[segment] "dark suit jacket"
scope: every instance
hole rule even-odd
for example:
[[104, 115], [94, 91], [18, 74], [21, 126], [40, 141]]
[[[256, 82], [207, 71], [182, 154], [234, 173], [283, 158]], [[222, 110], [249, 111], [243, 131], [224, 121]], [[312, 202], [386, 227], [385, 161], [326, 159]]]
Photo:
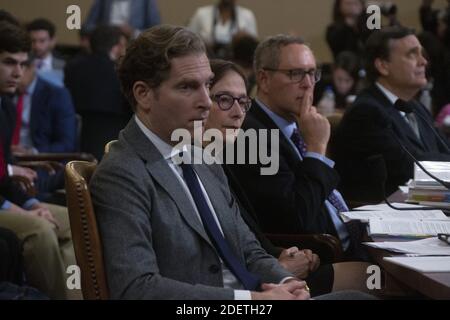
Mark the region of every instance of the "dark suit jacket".
[[[113, 299], [233, 299], [233, 290], [223, 288], [223, 280], [219, 256], [202, 225], [186, 192], [176, 176], [158, 150], [139, 128], [133, 118], [127, 127], [120, 133], [119, 140], [101, 162], [90, 182], [92, 198], [102, 239], [105, 265], [109, 288]], [[220, 166], [199, 164], [193, 167], [208, 193], [225, 236], [240, 262], [247, 265], [248, 270], [260, 276], [263, 282], [278, 282], [290, 274], [279, 265], [277, 261], [263, 250], [253, 234], [242, 219], [236, 202], [231, 195], [226, 178]]]
[[[1, 96], [0, 113], [0, 134], [3, 142], [3, 146], [6, 163], [11, 163], [11, 155], [10, 148], [12, 136], [13, 133], [16, 115], [15, 110], [15, 106], [7, 96]], [[14, 184], [10, 178], [7, 177], [0, 182], [0, 208], [6, 199], [20, 206], [24, 204], [30, 198], [21, 188]]]
[[[288, 141], [280, 131], [279, 148], [279, 169], [277, 174], [270, 176], [260, 174], [261, 163], [253, 164], [235, 164], [229, 166], [242, 186], [257, 214], [262, 230], [269, 233], [329, 233], [336, 236], [336, 232], [325, 206], [324, 201], [336, 187], [339, 179], [336, 171], [319, 160], [306, 157], [302, 162]], [[254, 101], [252, 107], [247, 115], [242, 127], [244, 130], [251, 129], [279, 129], [276, 125], [260, 107]], [[269, 137], [267, 144], [267, 150], [272, 150]], [[249, 147], [247, 142], [246, 148], [247, 156]]]
[[114, 62], [106, 55], [95, 54], [80, 57], [72, 61], [66, 66], [65, 73], [65, 83], [73, 97], [76, 110], [82, 117], [83, 123], [81, 137], [81, 147], [82, 151], [94, 154], [98, 160], [103, 156], [104, 145], [111, 140], [116, 140], [121, 129], [125, 127], [131, 116], [131, 109], [122, 94], [120, 88], [120, 83], [115, 68]]
[[336, 162], [336, 168], [341, 175], [342, 183], [340, 188], [346, 198], [354, 200], [381, 200], [381, 183], [378, 176], [372, 176], [368, 157], [379, 154], [385, 158], [387, 170], [386, 196], [396, 191], [398, 186], [405, 183], [409, 179], [413, 177], [413, 161], [403, 150], [394, 136], [419, 160], [450, 161], [450, 155], [444, 145], [437, 138], [422, 117], [430, 124], [432, 124], [431, 116], [422, 105], [414, 101], [410, 103], [416, 116], [421, 134], [422, 142], [417, 138], [410, 126], [404, 118], [379, 89], [374, 85], [365, 90], [359, 95], [354, 104], [345, 114], [337, 131], [333, 152]]
[[48, 152], [52, 153], [65, 152], [71, 152], [75, 151], [76, 137], [76, 120], [74, 108], [71, 97], [67, 89], [56, 86], [38, 77], [36, 85], [32, 97], [30, 121], [30, 132], [32, 141], [35, 148], [40, 152]]

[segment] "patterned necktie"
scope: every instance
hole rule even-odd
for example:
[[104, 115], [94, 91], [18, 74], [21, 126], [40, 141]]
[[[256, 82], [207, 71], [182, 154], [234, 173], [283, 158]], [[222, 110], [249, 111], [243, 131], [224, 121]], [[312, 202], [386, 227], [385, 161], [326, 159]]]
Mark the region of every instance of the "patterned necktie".
[[256, 290], [260, 285], [260, 279], [255, 275], [247, 270], [247, 268], [240, 262], [220, 230], [209, 207], [194, 170], [192, 166], [188, 164], [181, 164], [184, 179], [194, 200], [205, 229], [216, 249], [219, 253], [222, 259], [227, 266], [240, 281], [246, 290]]
[[[296, 128], [295, 128], [291, 136], [291, 140], [294, 144], [300, 153], [303, 159], [305, 154], [306, 154], [307, 146], [305, 142], [298, 129]], [[345, 203], [344, 203], [339, 199], [335, 193], [334, 189], [329, 196], [328, 199], [333, 206], [339, 211], [337, 212], [342, 212], [349, 211], [349, 210]]]
[[23, 95], [20, 95], [17, 102], [16, 111], [16, 123], [14, 129], [12, 140], [12, 145], [16, 145], [20, 144], [20, 134], [22, 123], [22, 116], [23, 110], [24, 98], [25, 94], [21, 94]]

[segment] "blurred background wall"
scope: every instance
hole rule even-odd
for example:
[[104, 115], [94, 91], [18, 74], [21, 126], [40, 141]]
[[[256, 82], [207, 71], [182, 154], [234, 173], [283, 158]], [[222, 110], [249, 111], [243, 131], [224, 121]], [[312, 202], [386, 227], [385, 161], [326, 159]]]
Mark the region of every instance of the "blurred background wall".
[[[331, 19], [333, 0], [238, 0], [237, 4], [250, 8], [254, 12], [257, 19], [260, 38], [279, 33], [294, 33], [303, 36], [311, 45], [319, 61], [324, 62], [331, 61], [331, 56], [325, 41], [325, 30]], [[66, 25], [66, 8], [72, 4], [80, 5], [83, 22], [94, 0], [0, 0], [0, 7], [11, 12], [23, 21], [28, 21], [34, 18], [43, 17], [50, 19], [58, 26], [57, 36], [60, 44], [76, 44], [78, 40], [77, 30], [67, 30]], [[213, 0], [158, 0], [162, 21], [170, 24], [185, 25], [197, 7], [216, 2]], [[420, 30], [418, 9], [422, 0], [391, 0], [399, 7], [399, 20], [405, 25]], [[446, 0], [435, 0], [435, 8], [444, 7]]]

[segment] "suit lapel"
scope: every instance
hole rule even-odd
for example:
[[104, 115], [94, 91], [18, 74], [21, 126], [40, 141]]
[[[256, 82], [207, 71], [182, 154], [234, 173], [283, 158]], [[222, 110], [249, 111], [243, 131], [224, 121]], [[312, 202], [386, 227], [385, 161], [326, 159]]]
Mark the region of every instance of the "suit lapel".
[[36, 137], [35, 133], [38, 127], [40, 118], [40, 112], [39, 107], [44, 105], [45, 93], [44, 87], [42, 82], [38, 77], [34, 91], [31, 98], [30, 115], [30, 127], [31, 137]]
[[172, 200], [173, 200], [186, 223], [188, 225], [194, 230], [206, 241], [212, 245], [198, 217], [195, 212], [191, 202], [177, 178], [159, 151], [153, 144], [144, 134], [137, 125], [133, 117], [125, 129], [123, 133], [126, 140], [135, 150], [138, 154], [146, 163], [146, 168], [155, 180], [167, 193]]
[[298, 155], [280, 129], [276, 124], [259, 105], [254, 99], [250, 110], [250, 114], [261, 123], [263, 124], [265, 128], [270, 130], [275, 129], [280, 130], [279, 134], [280, 150], [279, 149], [280, 154], [286, 155], [290, 163], [297, 163], [301, 161], [298, 156]]

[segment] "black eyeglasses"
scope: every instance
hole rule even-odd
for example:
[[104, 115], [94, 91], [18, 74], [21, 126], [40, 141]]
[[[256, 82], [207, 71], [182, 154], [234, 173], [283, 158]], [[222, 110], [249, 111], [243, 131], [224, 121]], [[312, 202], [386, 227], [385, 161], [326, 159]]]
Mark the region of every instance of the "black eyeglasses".
[[450, 245], [450, 234], [438, 234], [438, 239], [444, 242], [445, 242]]
[[226, 111], [232, 108], [233, 105], [235, 101], [237, 101], [243, 112], [248, 112], [251, 106], [251, 100], [250, 98], [246, 96], [242, 97], [235, 97], [231, 95], [226, 93], [221, 93], [223, 94], [217, 94], [212, 96], [211, 99], [218, 104], [219, 108], [222, 110]]
[[322, 73], [321, 69], [312, 69], [307, 71], [302, 69], [279, 69], [267, 68], [263, 68], [263, 70], [265, 70], [275, 72], [279, 72], [287, 74], [291, 81], [295, 83], [298, 83], [303, 81], [306, 75], [308, 75], [310, 79], [313, 83], [317, 83], [321, 78]]

